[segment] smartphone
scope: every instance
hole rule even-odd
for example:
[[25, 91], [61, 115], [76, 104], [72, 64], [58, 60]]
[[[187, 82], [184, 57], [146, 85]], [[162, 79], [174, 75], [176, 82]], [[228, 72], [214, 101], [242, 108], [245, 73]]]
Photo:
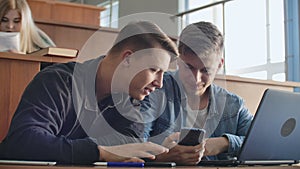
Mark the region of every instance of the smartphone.
[[176, 167], [176, 163], [174, 162], [145, 162], [145, 165], [143, 166], [148, 167]]
[[181, 145], [189, 146], [193, 146], [197, 145], [202, 142], [203, 139], [205, 134], [205, 130], [204, 129], [196, 128], [182, 128], [180, 132], [180, 138], [178, 144]]

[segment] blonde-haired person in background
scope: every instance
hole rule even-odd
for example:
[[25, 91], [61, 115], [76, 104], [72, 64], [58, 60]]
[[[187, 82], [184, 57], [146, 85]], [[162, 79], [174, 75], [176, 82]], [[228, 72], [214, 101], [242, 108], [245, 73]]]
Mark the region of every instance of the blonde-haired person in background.
[[55, 46], [54, 42], [49, 38], [49, 36], [36, 26], [33, 20], [30, 8], [26, 0], [0, 0], [0, 16], [1, 20], [0, 25], [0, 31], [5, 32], [20, 32], [20, 52], [25, 53], [29, 53], [51, 46]]

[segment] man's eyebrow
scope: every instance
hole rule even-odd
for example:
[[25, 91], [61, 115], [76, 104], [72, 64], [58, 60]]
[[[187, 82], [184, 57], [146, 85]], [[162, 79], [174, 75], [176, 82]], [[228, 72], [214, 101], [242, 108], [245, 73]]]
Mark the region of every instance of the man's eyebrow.
[[189, 63], [184, 62], [187, 66], [191, 67], [195, 67]]
[[149, 65], [149, 67], [147, 68], [152, 69], [162, 69], [162, 67], [155, 65]]
[[168, 70], [168, 67], [166, 68], [160, 66], [154, 65], [153, 65], [148, 68], [151, 68], [158, 69], [165, 72], [166, 71]]

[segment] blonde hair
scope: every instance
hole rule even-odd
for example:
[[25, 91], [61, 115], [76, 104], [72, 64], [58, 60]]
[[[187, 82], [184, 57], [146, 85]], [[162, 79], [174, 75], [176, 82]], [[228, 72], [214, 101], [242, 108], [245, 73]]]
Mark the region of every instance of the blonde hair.
[[26, 0], [1, 0], [0, 5], [0, 18], [4, 17], [6, 13], [10, 10], [17, 10], [21, 16], [21, 20], [20, 39], [20, 44], [21, 52], [28, 53], [34, 52], [34, 51], [51, 46], [55, 46], [54, 42], [51, 40], [49, 36], [36, 26], [33, 20], [30, 8]]
[[224, 45], [224, 38], [222, 34], [216, 26], [210, 22], [200, 21], [201, 22], [194, 23], [189, 25], [183, 29], [179, 38], [179, 45], [178, 49], [180, 54], [192, 53], [197, 55], [202, 58], [205, 57], [215, 57], [219, 59], [223, 58], [222, 57]]

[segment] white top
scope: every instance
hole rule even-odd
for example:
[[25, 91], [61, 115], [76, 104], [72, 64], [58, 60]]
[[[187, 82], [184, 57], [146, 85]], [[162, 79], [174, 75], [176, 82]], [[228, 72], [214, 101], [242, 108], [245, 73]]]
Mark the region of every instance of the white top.
[[199, 110], [192, 110], [188, 105], [187, 107], [187, 114], [186, 123], [186, 127], [201, 128], [203, 128], [205, 124], [208, 113], [208, 107], [203, 108], [205, 109]]

